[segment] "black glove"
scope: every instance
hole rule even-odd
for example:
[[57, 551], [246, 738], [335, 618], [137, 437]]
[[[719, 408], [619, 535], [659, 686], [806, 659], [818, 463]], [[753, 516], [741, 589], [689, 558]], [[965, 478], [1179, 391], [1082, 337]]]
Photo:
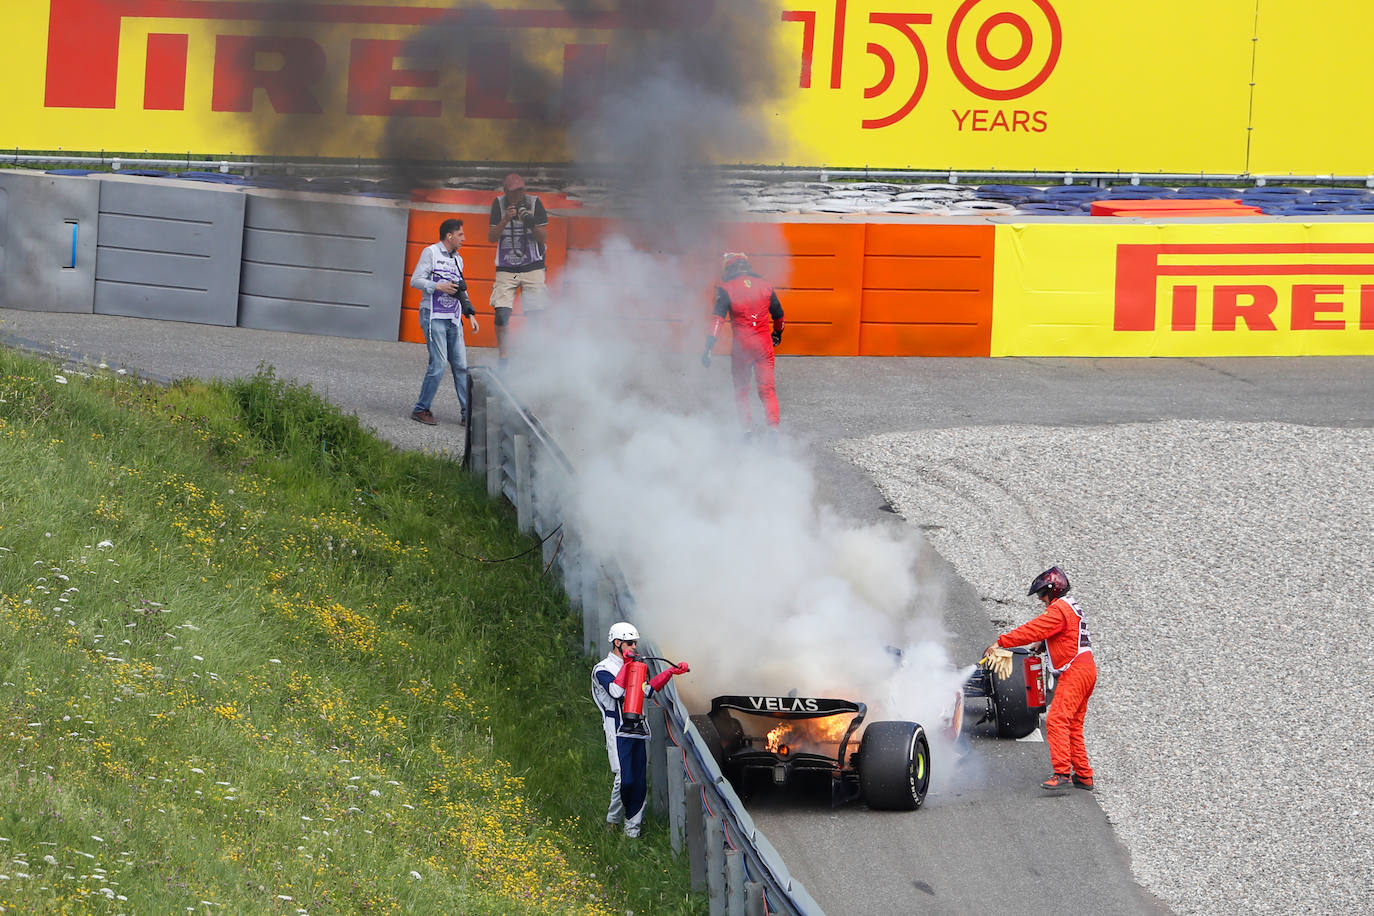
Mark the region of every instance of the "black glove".
[[705, 348], [701, 358], [701, 363], [704, 368], [709, 368], [711, 361], [711, 350], [716, 341], [716, 337], [709, 335], [706, 338]]
[[771, 337], [772, 343], [775, 347], [781, 344], [780, 343], [782, 338], [782, 331], [780, 330], [773, 331]]

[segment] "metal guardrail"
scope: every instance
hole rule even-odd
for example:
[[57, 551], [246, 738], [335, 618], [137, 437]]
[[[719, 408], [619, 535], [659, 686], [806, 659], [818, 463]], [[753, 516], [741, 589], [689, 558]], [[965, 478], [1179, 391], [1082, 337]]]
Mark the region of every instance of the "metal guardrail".
[[[1221, 184], [1227, 186], [1254, 185], [1261, 188], [1270, 183], [1362, 184], [1374, 189], [1374, 173], [1353, 175], [1322, 174], [1288, 175], [1198, 172], [1194, 173], [1130, 171], [1002, 170], [855, 168], [829, 168], [822, 166], [721, 166], [716, 170], [723, 176], [777, 180], [935, 180], [953, 184], [972, 179], [1071, 185], [1077, 183], [1102, 186], [1110, 184], [1154, 182]], [[104, 168], [163, 168], [208, 169], [251, 176], [260, 174], [333, 175], [344, 174], [383, 176], [395, 173], [399, 163], [376, 160], [253, 158], [218, 158], [188, 154], [183, 157], [109, 155], [98, 150], [86, 153], [35, 153], [18, 150], [0, 153], [0, 164], [30, 167], [44, 164]], [[405, 162], [406, 173], [498, 179], [515, 167], [540, 181], [594, 177], [598, 176], [562, 163], [539, 163], [435, 162]]]
[[[687, 848], [693, 889], [707, 891], [710, 916], [823, 916], [823, 911], [800, 883], [793, 879], [780, 855], [755, 824], [690, 721], [689, 714], [671, 681], [649, 708], [652, 736], [649, 751], [651, 812], [667, 816], [672, 848], [676, 854]], [[635, 618], [635, 603], [625, 578], [613, 560], [592, 558], [562, 513], [557, 498], [576, 469], [535, 416], [524, 407], [496, 373], [482, 366], [469, 369], [469, 419], [464, 467], [485, 479], [490, 497], [503, 497], [516, 507], [518, 528], [542, 539], [545, 568], [557, 567], [573, 605], [582, 612], [584, 650], [599, 656], [605, 634], [613, 621]], [[658, 650], [646, 641], [645, 649], [655, 655]]]

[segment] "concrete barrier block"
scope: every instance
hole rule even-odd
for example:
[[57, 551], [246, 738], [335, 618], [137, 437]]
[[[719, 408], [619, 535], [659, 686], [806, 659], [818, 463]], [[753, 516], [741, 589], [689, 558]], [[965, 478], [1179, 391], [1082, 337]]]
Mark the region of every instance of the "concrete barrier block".
[[100, 180], [100, 209], [94, 311], [99, 314], [182, 321], [232, 327], [238, 320], [238, 296], [245, 204], [245, 196], [238, 190], [204, 183], [109, 176]]
[[17, 170], [0, 170], [0, 307], [38, 311], [88, 313], [93, 311], [100, 180]]
[[404, 267], [407, 208], [401, 202], [362, 198], [346, 202], [331, 201], [318, 195], [253, 190], [247, 193], [238, 324], [246, 327], [382, 340], [396, 340], [401, 304], [398, 291]]

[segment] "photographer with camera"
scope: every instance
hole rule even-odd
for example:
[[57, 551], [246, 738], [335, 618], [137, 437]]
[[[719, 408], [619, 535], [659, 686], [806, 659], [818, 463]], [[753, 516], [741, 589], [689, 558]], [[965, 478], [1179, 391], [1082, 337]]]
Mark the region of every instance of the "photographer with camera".
[[438, 425], [430, 409], [444, 372], [445, 364], [451, 367], [460, 407], [461, 422], [467, 423], [467, 359], [461, 318], [466, 317], [474, 334], [479, 327], [467, 290], [462, 258], [457, 254], [465, 239], [462, 220], [448, 218], [440, 224], [438, 242], [424, 249], [411, 276], [410, 285], [421, 290], [420, 323], [428, 348], [428, 364], [419, 397], [411, 413], [412, 420], [428, 425]]
[[496, 270], [491, 299], [494, 312], [500, 369], [504, 369], [508, 359], [507, 337], [517, 289], [521, 294], [522, 310], [528, 319], [545, 308], [545, 248], [547, 240], [548, 214], [539, 198], [526, 194], [524, 179], [513, 172], [503, 180], [503, 194], [494, 200], [491, 207], [488, 240], [496, 245]]

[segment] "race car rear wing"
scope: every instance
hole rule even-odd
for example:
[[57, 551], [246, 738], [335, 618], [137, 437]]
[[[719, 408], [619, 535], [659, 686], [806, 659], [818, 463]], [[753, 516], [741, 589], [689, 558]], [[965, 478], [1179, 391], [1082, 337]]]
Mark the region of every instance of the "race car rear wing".
[[857, 713], [861, 719], [866, 713], [866, 704], [839, 699], [766, 696], [729, 695], [716, 697], [712, 702], [711, 713], [723, 708], [737, 710], [745, 713], [780, 718], [815, 718], [844, 713]]
[[719, 710], [732, 709], [749, 714], [779, 718], [817, 718], [848, 713], [854, 714], [840, 742], [837, 757], [837, 764], [842, 770], [849, 765], [847, 751], [851, 738], [865, 718], [867, 711], [866, 704], [842, 699], [736, 695], [714, 697], [711, 708], [711, 717], [715, 717]]

